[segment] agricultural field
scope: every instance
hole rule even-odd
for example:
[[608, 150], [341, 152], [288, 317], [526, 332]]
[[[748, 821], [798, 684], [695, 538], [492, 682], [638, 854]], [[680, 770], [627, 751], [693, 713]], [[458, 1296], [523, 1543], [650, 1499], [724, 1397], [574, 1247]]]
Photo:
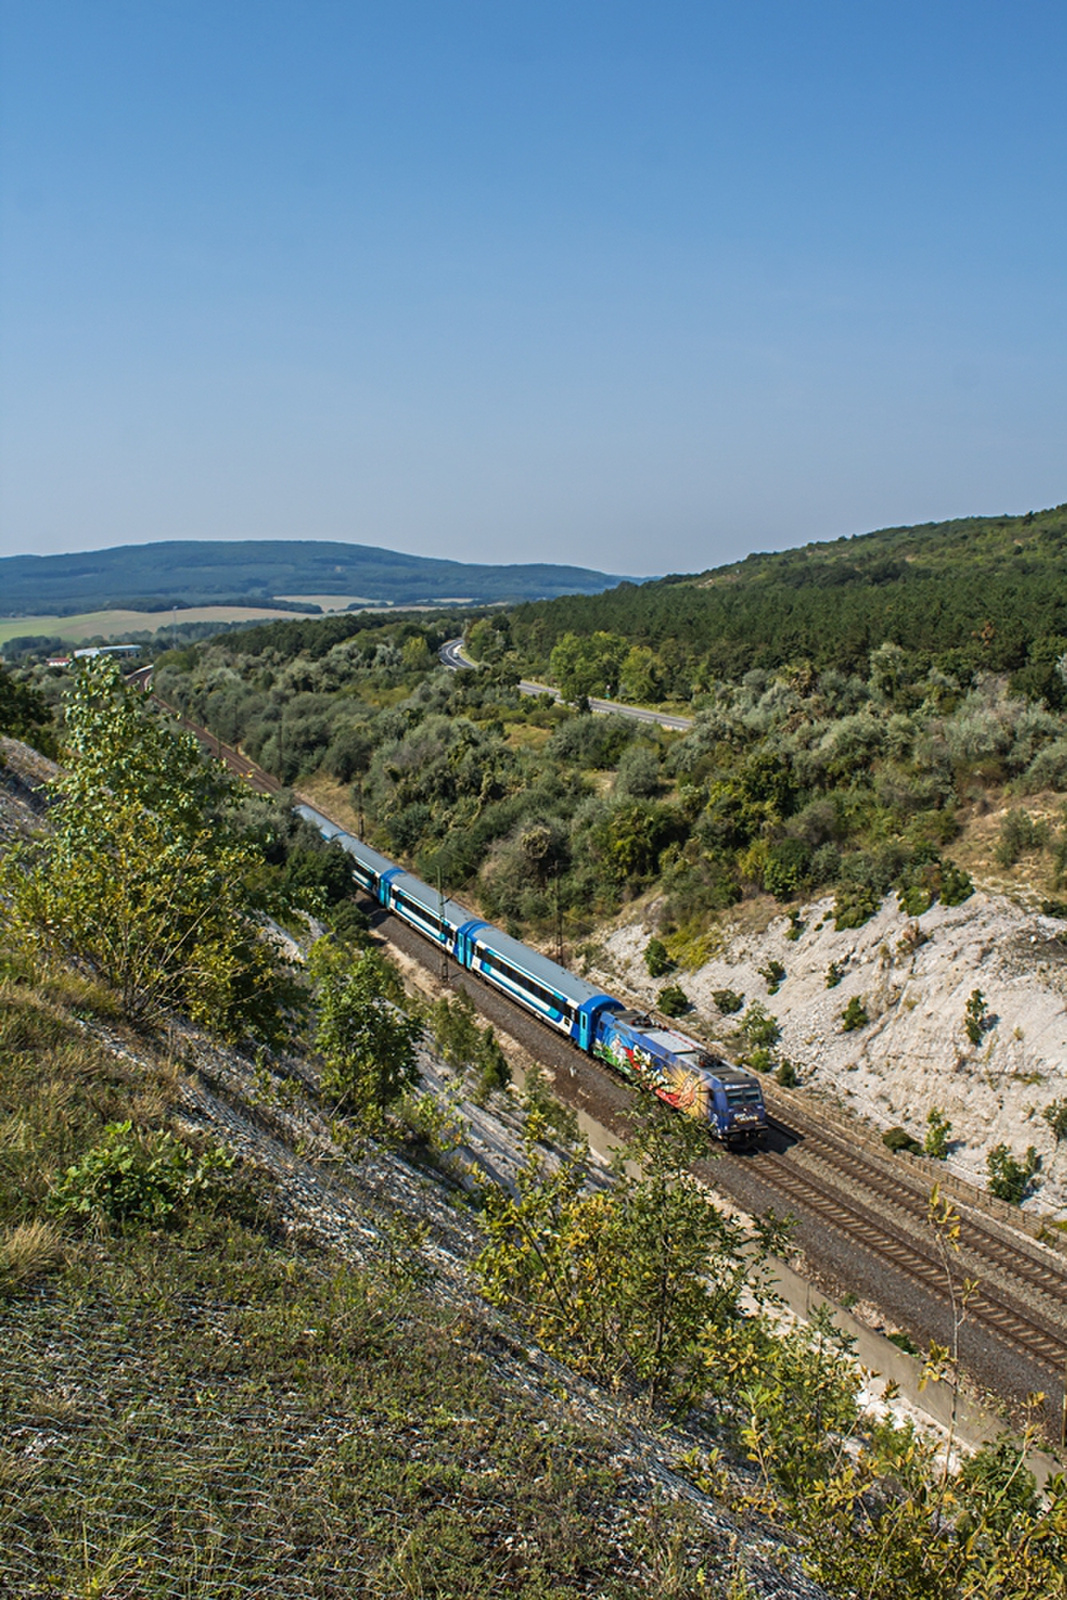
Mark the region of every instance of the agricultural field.
[[179, 624], [209, 623], [221, 626], [236, 622], [251, 622], [289, 616], [291, 612], [277, 608], [230, 605], [210, 605], [181, 609], [177, 612], [116, 609], [86, 612], [68, 616], [43, 615], [0, 618], [0, 648], [12, 640], [31, 637], [52, 638], [74, 645], [96, 637], [119, 640], [132, 632], [163, 632], [177, 620]]

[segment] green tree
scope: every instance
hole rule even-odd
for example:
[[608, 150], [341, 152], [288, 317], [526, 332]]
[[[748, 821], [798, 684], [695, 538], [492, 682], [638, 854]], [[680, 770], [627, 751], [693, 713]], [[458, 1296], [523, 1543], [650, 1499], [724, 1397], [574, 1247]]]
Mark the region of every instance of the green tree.
[[395, 1002], [396, 984], [382, 960], [370, 951], [361, 952], [354, 958], [320, 939], [309, 956], [309, 970], [314, 981], [317, 1012], [314, 1044], [323, 1056], [322, 1090], [362, 1128], [372, 1132], [382, 1127], [385, 1112], [418, 1077], [416, 1048], [422, 1032], [419, 1022], [404, 1013]]
[[551, 652], [550, 671], [565, 700], [576, 701], [583, 696], [601, 696], [618, 689], [622, 665], [628, 654], [628, 643], [620, 636], [601, 631], [596, 631], [584, 638], [571, 633], [564, 634]]
[[781, 1227], [771, 1219], [750, 1230], [718, 1210], [687, 1169], [705, 1147], [700, 1130], [665, 1112], [657, 1114], [618, 1151], [611, 1189], [583, 1193], [584, 1167], [573, 1159], [550, 1169], [532, 1147], [514, 1194], [498, 1188], [487, 1192], [485, 1214], [488, 1242], [477, 1263], [488, 1297], [527, 1323], [547, 1350], [601, 1382], [638, 1390], [652, 1405], [660, 1400], [681, 1408], [705, 1391], [709, 1374], [707, 1347], [714, 1343], [712, 1330], [735, 1319], [746, 1284], [760, 1294], [767, 1257], [781, 1242]]
[[663, 696], [661, 673], [661, 666], [654, 652], [646, 646], [634, 645], [628, 650], [622, 664], [618, 686], [619, 698], [632, 703], [657, 703]]
[[51, 709], [41, 695], [31, 687], [14, 678], [5, 667], [0, 666], [0, 734], [24, 740], [48, 756], [56, 755], [56, 746]]
[[141, 694], [127, 689], [115, 661], [100, 657], [79, 670], [65, 702], [65, 771], [56, 781], [49, 828], [27, 846], [10, 851], [0, 865], [0, 891], [8, 905], [10, 938], [32, 959], [78, 962], [118, 990], [126, 1013], [136, 1017], [179, 1006], [200, 1023], [233, 1036], [247, 1030], [273, 1036], [283, 1027], [284, 1007], [296, 998], [291, 972], [276, 942], [265, 936], [262, 857], [241, 833], [239, 791], [217, 764], [204, 762], [194, 738], [171, 730], [151, 714]]

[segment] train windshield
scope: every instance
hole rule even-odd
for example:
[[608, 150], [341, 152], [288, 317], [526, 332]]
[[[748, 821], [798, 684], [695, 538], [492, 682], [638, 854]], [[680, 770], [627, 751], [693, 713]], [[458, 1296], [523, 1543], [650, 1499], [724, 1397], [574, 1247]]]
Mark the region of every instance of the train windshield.
[[756, 1080], [743, 1083], [724, 1085], [727, 1104], [730, 1108], [761, 1104], [762, 1098], [760, 1087]]

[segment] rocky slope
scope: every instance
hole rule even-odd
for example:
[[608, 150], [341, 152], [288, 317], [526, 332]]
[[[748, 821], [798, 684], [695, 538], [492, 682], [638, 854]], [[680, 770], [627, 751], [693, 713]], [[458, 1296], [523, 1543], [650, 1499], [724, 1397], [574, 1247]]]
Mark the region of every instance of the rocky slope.
[[[728, 1048], [737, 1045], [736, 1024], [745, 1013], [725, 1017], [714, 1001], [714, 991], [729, 989], [773, 1013], [782, 1031], [778, 1053], [796, 1065], [801, 1084], [882, 1130], [900, 1124], [922, 1141], [929, 1111], [936, 1107], [952, 1124], [948, 1168], [984, 1188], [987, 1152], [1002, 1142], [1020, 1158], [1032, 1144], [1041, 1157], [1040, 1182], [1025, 1207], [1060, 1214], [1067, 1208], [1067, 1141], [1058, 1143], [1042, 1111], [1067, 1097], [1067, 921], [1028, 910], [1006, 898], [978, 892], [957, 908], [936, 905], [917, 919], [906, 918], [890, 896], [871, 920], [858, 929], [835, 931], [832, 901], [823, 898], [799, 909], [800, 936], [792, 940], [790, 917], [749, 906], [723, 923], [712, 954], [695, 969], [652, 981], [642, 958], [658, 921], [655, 901], [610, 932], [592, 969], [652, 1005], [665, 981], [678, 981], [695, 1008], [689, 1021]], [[971, 1043], [965, 1027], [968, 1002], [977, 989], [983, 1000], [979, 1043]], [[854, 997], [870, 1018], [866, 1025], [845, 1032], [841, 1015]], [[786, 973], [777, 986], [764, 975], [775, 961]]]

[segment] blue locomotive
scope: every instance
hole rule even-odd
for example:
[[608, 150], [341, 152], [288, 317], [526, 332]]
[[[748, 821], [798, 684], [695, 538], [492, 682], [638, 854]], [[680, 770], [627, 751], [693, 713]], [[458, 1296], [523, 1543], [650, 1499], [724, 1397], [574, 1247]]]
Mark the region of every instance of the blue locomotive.
[[563, 1034], [583, 1050], [678, 1109], [706, 1123], [714, 1137], [731, 1144], [755, 1140], [766, 1126], [766, 1112], [758, 1078], [713, 1056], [706, 1046], [673, 1028], [659, 1027], [653, 1020], [521, 943], [434, 889], [304, 803], [295, 810], [329, 841], [335, 841], [350, 855], [356, 884], [451, 956], [459, 966], [473, 972]]

